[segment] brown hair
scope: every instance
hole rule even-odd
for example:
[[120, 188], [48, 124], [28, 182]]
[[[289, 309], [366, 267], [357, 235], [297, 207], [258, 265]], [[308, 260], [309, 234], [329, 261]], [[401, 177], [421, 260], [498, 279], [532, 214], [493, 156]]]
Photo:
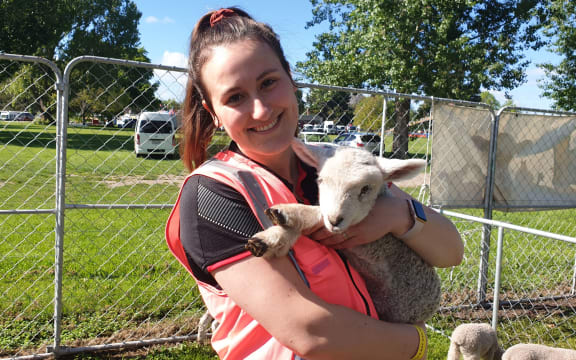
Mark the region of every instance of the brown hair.
[[202, 105], [203, 99], [211, 109], [212, 106], [201, 81], [201, 69], [209, 58], [211, 49], [216, 46], [246, 40], [260, 41], [268, 45], [276, 54], [284, 70], [290, 75], [290, 68], [282, 49], [278, 37], [268, 24], [257, 22], [249, 15], [238, 7], [227, 8], [235, 13], [230, 16], [230, 11], [226, 11], [227, 16], [220, 16], [216, 22], [212, 16], [216, 13], [222, 13], [222, 9], [205, 14], [196, 24], [191, 36], [188, 66], [188, 80], [185, 99], [183, 106], [183, 136], [181, 140], [180, 150], [182, 161], [187, 168], [192, 171], [207, 159], [207, 149], [212, 139], [215, 127], [211, 114]]

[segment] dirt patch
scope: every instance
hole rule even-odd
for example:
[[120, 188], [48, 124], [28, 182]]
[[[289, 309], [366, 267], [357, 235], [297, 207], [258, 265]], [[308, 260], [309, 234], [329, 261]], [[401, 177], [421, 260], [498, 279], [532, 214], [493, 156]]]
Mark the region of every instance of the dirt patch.
[[100, 184], [104, 184], [110, 188], [114, 188], [124, 186], [132, 186], [140, 184], [151, 185], [163, 184], [164, 185], [173, 185], [180, 186], [184, 180], [186, 176], [166, 175], [161, 175], [156, 179], [146, 179], [141, 176], [130, 176], [119, 178], [109, 178], [105, 180], [99, 181]]
[[[576, 310], [576, 295], [558, 295], [554, 296], [550, 295], [543, 297], [539, 293], [527, 294], [519, 299], [517, 294], [511, 293], [503, 293], [500, 298], [498, 313], [499, 318], [515, 319], [528, 318], [533, 320], [547, 318], [571, 318], [574, 314]], [[443, 294], [443, 304], [455, 304], [452, 306], [444, 306], [438, 312], [444, 316], [450, 316], [463, 321], [481, 320], [486, 319], [487, 315], [491, 316], [493, 309], [492, 298], [488, 297], [488, 301], [481, 303], [476, 303], [474, 294], [471, 290], [453, 294], [447, 293]], [[559, 287], [557, 294], [570, 294], [570, 289], [565, 287]]]

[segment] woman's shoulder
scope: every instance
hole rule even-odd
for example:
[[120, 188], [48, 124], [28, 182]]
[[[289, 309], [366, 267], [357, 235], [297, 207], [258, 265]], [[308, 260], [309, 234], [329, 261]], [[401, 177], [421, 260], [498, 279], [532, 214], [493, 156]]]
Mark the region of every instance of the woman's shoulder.
[[200, 196], [207, 193], [217, 194], [218, 197], [228, 199], [232, 201], [244, 203], [246, 201], [241, 194], [235, 189], [230, 186], [210, 177], [202, 175], [192, 175], [184, 185], [182, 189], [182, 201], [194, 199], [195, 200]]

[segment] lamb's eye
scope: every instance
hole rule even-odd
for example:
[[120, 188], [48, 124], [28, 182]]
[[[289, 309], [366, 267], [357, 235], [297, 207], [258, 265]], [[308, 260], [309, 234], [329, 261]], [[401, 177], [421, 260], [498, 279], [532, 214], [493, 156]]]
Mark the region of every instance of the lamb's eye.
[[366, 185], [362, 187], [360, 191], [360, 196], [364, 196], [365, 195], [371, 190], [371, 187], [368, 185]]

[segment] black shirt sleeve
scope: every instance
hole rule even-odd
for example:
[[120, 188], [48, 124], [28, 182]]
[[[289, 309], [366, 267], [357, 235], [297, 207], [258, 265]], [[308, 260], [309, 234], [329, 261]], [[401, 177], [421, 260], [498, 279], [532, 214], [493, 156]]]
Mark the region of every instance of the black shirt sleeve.
[[234, 189], [228, 186], [208, 177], [197, 175], [190, 178], [184, 186], [180, 201], [180, 235], [182, 244], [187, 256], [188, 261], [196, 279], [219, 288], [218, 284], [207, 270], [208, 266], [246, 251], [244, 247], [248, 239], [254, 234], [262, 230], [261, 226], [243, 196]]
[[[234, 189], [218, 181], [206, 176], [194, 175], [189, 178], [182, 190], [180, 201], [180, 238], [190, 266], [196, 279], [220, 289], [216, 281], [207, 269], [211, 265], [232, 257], [245, 251], [245, 243], [256, 233], [263, 230], [244, 197]], [[280, 178], [289, 189], [293, 191], [299, 201], [306, 204], [318, 204], [317, 174], [315, 169], [300, 162], [300, 169], [301, 175], [295, 189], [288, 183]]]

